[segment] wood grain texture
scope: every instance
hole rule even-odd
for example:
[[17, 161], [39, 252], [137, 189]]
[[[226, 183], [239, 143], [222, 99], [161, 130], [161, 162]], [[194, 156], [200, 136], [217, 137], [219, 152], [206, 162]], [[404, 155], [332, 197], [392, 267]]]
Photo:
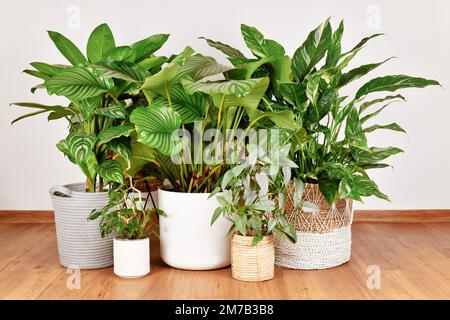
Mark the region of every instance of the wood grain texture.
[[[355, 210], [354, 217], [354, 222], [380, 222], [384, 223], [389, 222], [397, 222], [401, 223], [406, 222], [450, 222], [450, 209], [428, 209], [424, 210]], [[0, 211], [0, 223], [54, 223], [54, 218], [53, 211], [11, 211]]]
[[[81, 270], [81, 288], [72, 290], [67, 289], [66, 283], [71, 275], [67, 270], [59, 265], [54, 228], [54, 224], [0, 224], [0, 299], [7, 299], [450, 299], [450, 223], [358, 223], [353, 226], [353, 240], [352, 257], [350, 262], [332, 269], [316, 271], [305, 271], [276, 268], [274, 280], [258, 283], [241, 282], [232, 278], [230, 268], [211, 271], [186, 271], [167, 267], [159, 257], [159, 246], [157, 241], [151, 241], [151, 271], [148, 276], [138, 279], [121, 279], [113, 274], [112, 268], [97, 270]], [[371, 289], [367, 288], [367, 280], [370, 275], [366, 269], [373, 264], [381, 269], [381, 289]]]

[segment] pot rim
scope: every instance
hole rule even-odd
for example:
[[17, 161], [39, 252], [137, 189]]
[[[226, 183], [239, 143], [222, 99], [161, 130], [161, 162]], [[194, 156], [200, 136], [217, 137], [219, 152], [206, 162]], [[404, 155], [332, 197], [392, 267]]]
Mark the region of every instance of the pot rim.
[[148, 237], [140, 239], [130, 239], [122, 238], [118, 238], [118, 236], [115, 236], [114, 239], [114, 241], [129, 242], [140, 242], [150, 240], [150, 238]]
[[[251, 240], [251, 242], [254, 237], [255, 236], [245, 236], [235, 233], [233, 234], [233, 238], [236, 237], [242, 240]], [[267, 240], [273, 238], [273, 233], [271, 233], [271, 234], [263, 236], [263, 240], [260, 241], [262, 241]]]
[[88, 196], [103, 195], [108, 194], [108, 190], [99, 192], [98, 191], [94, 192], [78, 191], [79, 187], [78, 189], [77, 186], [81, 186], [81, 187], [85, 186], [85, 183], [83, 182], [80, 182], [76, 183], [72, 183], [60, 185], [56, 185], [53, 187], [61, 186], [66, 188], [70, 190], [72, 195], [79, 195]]
[[[213, 192], [206, 193], [202, 192], [193, 193], [183, 192], [171, 190], [166, 189], [162, 188], [158, 188], [158, 192], [162, 192], [170, 194], [190, 195], [194, 197], [195, 196], [201, 197], [208, 196]], [[219, 195], [223, 193], [224, 192], [217, 192], [216, 195]]]

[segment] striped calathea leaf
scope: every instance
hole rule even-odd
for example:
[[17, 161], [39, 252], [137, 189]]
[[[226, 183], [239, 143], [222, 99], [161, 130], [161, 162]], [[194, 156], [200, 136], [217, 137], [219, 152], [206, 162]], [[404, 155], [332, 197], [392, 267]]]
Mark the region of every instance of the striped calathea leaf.
[[112, 160], [106, 160], [99, 165], [97, 169], [98, 173], [99, 176], [104, 179], [104, 183], [108, 183], [113, 182], [122, 183], [124, 179], [123, 175], [123, 171], [122, 167], [118, 161]]
[[54, 76], [50, 79], [45, 81], [45, 85], [49, 94], [54, 94], [67, 97], [70, 99], [81, 100], [97, 96], [106, 92], [114, 86], [112, 79], [105, 78], [96, 73], [95, 71], [90, 68], [78, 66], [74, 67], [68, 68]]
[[121, 106], [112, 106], [105, 108], [101, 108], [94, 110], [94, 113], [103, 116], [114, 119], [126, 119], [127, 117], [127, 111], [125, 107]]
[[214, 58], [210, 57], [204, 56], [200, 54], [196, 54], [187, 58], [179, 70], [178, 77], [183, 78], [181, 77], [190, 76], [194, 80], [199, 80], [206, 77], [219, 74], [231, 69], [232, 68], [218, 63]]
[[108, 128], [100, 132], [98, 136], [98, 145], [102, 145], [107, 143], [114, 139], [118, 138], [123, 136], [128, 137], [134, 129], [131, 125], [118, 125], [120, 126], [116, 126]]
[[181, 120], [180, 115], [171, 108], [156, 104], [135, 109], [130, 116], [130, 120], [135, 126], [138, 136], [137, 140], [147, 146], [155, 149], [165, 155], [171, 155], [180, 151], [183, 145], [183, 141], [179, 137], [174, 135], [174, 131], [178, 130], [181, 125]]

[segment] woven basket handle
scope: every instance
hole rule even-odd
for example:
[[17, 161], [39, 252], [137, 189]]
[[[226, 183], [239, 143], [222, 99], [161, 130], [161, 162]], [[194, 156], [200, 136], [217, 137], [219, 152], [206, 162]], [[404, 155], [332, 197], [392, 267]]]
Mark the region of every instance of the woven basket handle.
[[61, 195], [65, 197], [71, 197], [72, 193], [72, 192], [69, 188], [62, 186], [52, 186], [49, 191], [51, 195]]

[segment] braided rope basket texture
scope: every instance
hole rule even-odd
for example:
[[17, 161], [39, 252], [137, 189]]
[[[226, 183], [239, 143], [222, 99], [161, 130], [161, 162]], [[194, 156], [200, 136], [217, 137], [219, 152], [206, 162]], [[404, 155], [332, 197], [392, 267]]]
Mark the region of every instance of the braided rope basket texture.
[[254, 237], [248, 236], [242, 236], [235, 234], [232, 239], [231, 248], [232, 277], [238, 280], [245, 281], [264, 281], [272, 279], [274, 276], [274, 262], [275, 256], [273, 236], [265, 236], [255, 247], [252, 243]]
[[93, 209], [101, 209], [109, 202], [108, 192], [86, 193], [84, 183], [78, 183], [54, 187], [50, 189], [50, 193], [53, 204], [55, 215], [55, 221], [58, 251], [61, 265], [69, 268], [90, 269], [105, 268], [113, 265], [113, 234], [105, 238], [101, 237], [99, 229], [99, 220], [91, 221], [87, 219]]
[[325, 269], [334, 267], [349, 261], [351, 254], [351, 227], [353, 216], [353, 204], [352, 200], [344, 199], [337, 201], [330, 207], [321, 193], [317, 184], [305, 184], [303, 193], [302, 202], [307, 201], [313, 203], [319, 207], [321, 211], [315, 212], [306, 212], [300, 209], [295, 209], [292, 195], [293, 193], [293, 186], [291, 186], [291, 193], [286, 197], [285, 206], [285, 210], [288, 221], [293, 224], [297, 232], [297, 242], [294, 244], [282, 237], [275, 235], [275, 253], [276, 251], [275, 264], [278, 266], [295, 269], [303, 269], [307, 270], [316, 269]]

